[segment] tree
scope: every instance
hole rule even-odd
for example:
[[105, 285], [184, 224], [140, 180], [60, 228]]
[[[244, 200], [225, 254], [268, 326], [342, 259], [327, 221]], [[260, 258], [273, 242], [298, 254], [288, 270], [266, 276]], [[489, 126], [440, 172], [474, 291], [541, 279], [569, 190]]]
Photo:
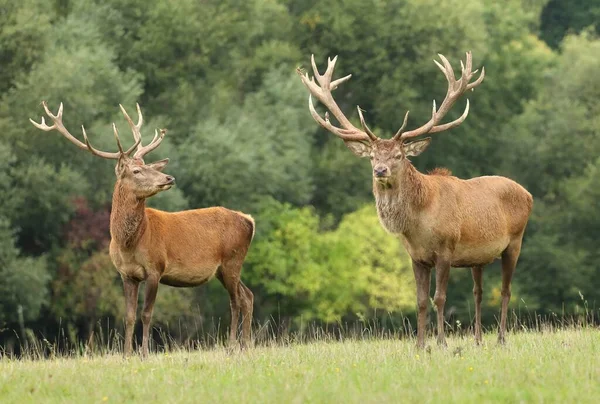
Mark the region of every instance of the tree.
[[22, 311], [23, 321], [31, 321], [37, 319], [41, 308], [46, 303], [47, 291], [47, 283], [49, 278], [44, 257], [37, 258], [25, 257], [20, 256], [19, 250], [15, 247], [13, 232], [10, 228], [8, 220], [0, 217], [0, 324], [16, 324], [20, 321], [18, 312]]
[[561, 311], [564, 304], [570, 312], [574, 305], [580, 304], [580, 293], [593, 300], [598, 282], [595, 275], [597, 238], [594, 217], [589, 208], [597, 205], [594, 192], [594, 174], [597, 169], [597, 157], [600, 151], [600, 122], [597, 112], [599, 107], [600, 91], [598, 84], [600, 77], [600, 41], [585, 33], [579, 36], [569, 36], [564, 40], [562, 52], [555, 67], [550, 71], [537, 99], [529, 104], [523, 114], [515, 118], [505, 129], [504, 139], [512, 144], [515, 139], [520, 143], [507, 160], [506, 170], [523, 183], [534, 195], [534, 214], [530, 224], [520, 266], [527, 268], [520, 277], [528, 295], [533, 296], [538, 307], [548, 310]]
[[263, 302], [263, 307], [279, 308], [290, 317], [301, 315], [304, 320], [317, 319], [327, 322], [335, 322], [343, 318], [361, 316], [367, 317], [375, 310], [392, 311], [413, 310], [416, 300], [416, 291], [409, 258], [398, 239], [386, 233], [379, 224], [375, 208], [370, 205], [344, 217], [337, 229], [329, 232], [319, 232], [319, 219], [310, 208], [295, 209], [289, 205], [273, 202], [261, 212], [265, 229], [257, 236], [248, 258], [251, 269], [248, 274], [248, 282], [278, 301]]
[[179, 183], [193, 206], [223, 205], [252, 212], [256, 199], [269, 196], [300, 205], [308, 202], [313, 191], [310, 156], [312, 139], [310, 135], [312, 128], [304, 124], [306, 116], [306, 107], [304, 101], [295, 96], [302, 86], [288, 74], [275, 70], [268, 75], [262, 88], [257, 92], [248, 96], [240, 108], [232, 109], [226, 119], [222, 122], [215, 118], [202, 119], [192, 134], [181, 146], [180, 160], [174, 162], [174, 166], [185, 173]]

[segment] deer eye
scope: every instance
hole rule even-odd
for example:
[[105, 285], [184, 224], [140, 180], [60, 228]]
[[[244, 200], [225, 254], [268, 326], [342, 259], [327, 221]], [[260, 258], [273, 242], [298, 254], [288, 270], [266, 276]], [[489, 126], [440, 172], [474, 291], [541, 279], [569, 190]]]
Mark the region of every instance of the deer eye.
[[141, 172], [141, 170], [139, 169], [135, 169], [131, 172], [133, 172], [133, 174], [140, 174]]
[[396, 159], [402, 159], [403, 157], [402, 153], [399, 153], [393, 157]]

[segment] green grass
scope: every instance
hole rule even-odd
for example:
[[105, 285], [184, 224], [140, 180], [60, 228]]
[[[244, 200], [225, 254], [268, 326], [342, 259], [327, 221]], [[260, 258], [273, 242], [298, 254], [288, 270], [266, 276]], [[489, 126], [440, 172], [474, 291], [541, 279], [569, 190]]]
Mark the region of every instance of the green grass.
[[498, 346], [492, 334], [485, 335], [483, 347], [475, 347], [471, 338], [451, 337], [447, 349], [438, 348], [433, 340], [429, 340], [430, 349], [418, 352], [412, 340], [383, 340], [309, 343], [286, 346], [260, 347], [232, 354], [223, 349], [189, 352], [183, 351], [152, 355], [146, 362], [137, 357], [125, 360], [119, 355], [41, 360], [0, 360], [0, 402], [77, 402], [81, 403], [106, 402], [170, 402], [313, 403], [340, 402], [351, 403], [418, 402], [596, 402], [600, 396], [600, 331], [591, 327], [553, 332], [509, 334], [507, 347]]

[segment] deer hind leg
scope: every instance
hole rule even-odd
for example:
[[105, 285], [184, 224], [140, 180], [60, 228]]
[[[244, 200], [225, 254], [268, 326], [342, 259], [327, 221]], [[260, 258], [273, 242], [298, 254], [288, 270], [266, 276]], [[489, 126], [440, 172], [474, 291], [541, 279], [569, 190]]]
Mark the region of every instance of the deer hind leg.
[[144, 305], [142, 313], [143, 334], [142, 343], [142, 355], [145, 359], [149, 353], [149, 341], [150, 325], [152, 317], [153, 309], [157, 294], [159, 278], [154, 276], [151, 276], [146, 280]]
[[431, 272], [431, 268], [423, 265], [413, 260], [412, 265], [417, 287], [417, 305], [418, 309], [417, 328], [417, 348], [424, 348], [425, 342], [425, 336], [427, 316], [427, 312], [429, 301], [430, 288]]
[[124, 292], [126, 311], [126, 325], [125, 332], [124, 355], [127, 356], [131, 355], [133, 350], [133, 335], [136, 319], [138, 299], [139, 282], [126, 277], [122, 277]]
[[437, 311], [437, 330], [438, 328], [437, 342], [439, 346], [446, 346], [444, 327], [444, 309], [446, 300], [446, 296], [450, 270], [450, 261], [443, 259], [439, 259], [436, 263], [436, 289], [434, 297], [434, 301]]
[[216, 275], [229, 294], [230, 299], [231, 321], [229, 339], [229, 343], [230, 347], [233, 347], [237, 339], [237, 332], [239, 320], [239, 314], [241, 306], [239, 269], [237, 272], [231, 262], [225, 264], [218, 270]]
[[522, 239], [520, 236], [518, 239], [512, 240], [502, 254], [502, 288], [501, 292], [502, 300], [500, 325], [498, 339], [499, 344], [505, 344], [505, 337], [507, 318], [508, 306], [511, 295], [511, 282], [518, 258], [520, 254]]
[[239, 283], [239, 291], [241, 299], [242, 325], [242, 347], [246, 347], [250, 343], [251, 339], [251, 327], [253, 315], [253, 306], [254, 296], [250, 289], [241, 281]]
[[482, 341], [481, 320], [481, 313], [482, 291], [482, 284], [483, 266], [477, 266], [473, 267], [471, 271], [474, 284], [473, 291], [474, 298], [475, 304], [475, 323], [474, 328], [475, 342], [478, 346]]

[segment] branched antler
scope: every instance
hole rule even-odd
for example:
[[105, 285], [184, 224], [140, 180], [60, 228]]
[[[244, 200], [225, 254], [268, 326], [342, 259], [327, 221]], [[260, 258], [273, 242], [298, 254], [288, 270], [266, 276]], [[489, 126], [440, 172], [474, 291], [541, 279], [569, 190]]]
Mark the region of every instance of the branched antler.
[[[297, 71], [303, 83], [310, 92], [309, 99], [309, 110], [314, 119], [322, 126], [337, 136], [345, 140], [363, 141], [366, 140], [376, 140], [377, 138], [365, 124], [360, 107], [358, 110], [363, 131], [353, 126], [343, 113], [333, 98], [331, 91], [335, 90], [342, 83], [350, 79], [352, 75], [348, 75], [332, 82], [332, 77], [335, 66], [337, 60], [337, 56], [332, 59], [328, 59], [328, 65], [325, 73], [322, 76], [319, 72], [315, 62], [314, 55], [311, 55], [311, 62], [314, 74], [313, 79], [299, 67]], [[327, 112], [324, 119], [318, 114], [314, 107], [312, 100], [313, 94], [333, 114], [343, 128], [334, 126], [329, 119], [329, 115]]]
[[136, 107], [138, 115], [138, 121], [135, 125], [132, 120], [128, 114], [123, 106], [119, 104], [120, 108], [128, 123], [133, 134], [134, 138], [138, 144], [137, 149], [133, 157], [133, 158], [138, 159], [142, 159], [145, 155], [158, 147], [162, 141], [166, 133], [166, 129], [160, 129], [160, 136], [157, 129], [155, 131], [155, 135], [152, 141], [146, 146], [142, 146], [141, 139], [141, 134], [140, 130], [143, 123], [143, 118], [140, 107], [138, 103], [136, 103]]
[[153, 139], [147, 146], [142, 146], [140, 129], [143, 123], [143, 118], [139, 104], [136, 104], [138, 115], [138, 123], [135, 125], [121, 104], [120, 107], [132, 131], [135, 142], [130, 148], [124, 151], [121, 143], [116, 125], [112, 124], [114, 134], [119, 151], [117, 152], [108, 152], [99, 150], [93, 147], [90, 142], [85, 129], [82, 124], [82, 131], [85, 143], [74, 137], [65, 127], [62, 121], [63, 107], [62, 102], [56, 115], [51, 112], [48, 107], [45, 100], [42, 103], [47, 116], [54, 122], [51, 126], [47, 125], [43, 116], [40, 124], [30, 119], [31, 123], [36, 127], [44, 131], [49, 131], [56, 130], [78, 147], [100, 157], [108, 159], [118, 159], [123, 155], [130, 157], [133, 153], [133, 158], [140, 159], [145, 155], [159, 146], [163, 139], [166, 133], [166, 129], [160, 129], [160, 135], [157, 129]]
[[403, 132], [406, 125], [407, 112], [405, 118], [404, 124], [392, 139], [403, 141], [407, 139], [430, 133], [438, 133], [455, 127], [459, 125], [465, 120], [468, 115], [469, 109], [469, 100], [467, 99], [466, 107], [461, 117], [451, 122], [441, 125], [437, 125], [440, 121], [447, 113], [458, 99], [468, 90], [472, 89], [481, 84], [485, 76], [485, 70], [483, 67], [479, 78], [475, 81], [470, 83], [471, 78], [476, 74], [478, 70], [472, 71], [472, 56], [471, 52], [466, 52], [466, 67], [461, 60], [461, 78], [457, 81], [452, 67], [448, 60], [442, 54], [438, 54], [443, 64], [433, 60], [444, 74], [448, 82], [448, 88], [445, 98], [437, 112], [435, 106], [435, 100], [431, 119], [424, 125], [411, 131]]
[[[309, 91], [309, 110], [314, 119], [323, 127], [344, 140], [351, 141], [374, 141], [378, 139], [366, 124], [359, 106], [358, 110], [362, 130], [352, 125], [334, 100], [331, 92], [341, 84], [350, 79], [351, 75], [332, 81], [332, 77], [337, 57], [328, 60], [328, 65], [325, 73], [321, 75], [318, 70], [312, 54], [311, 61], [314, 74], [312, 79], [302, 68], [297, 68], [297, 72], [300, 76], [303, 83]], [[404, 132], [407, 125], [409, 111], [405, 115], [402, 126], [392, 139], [400, 141], [429, 133], [437, 133], [460, 125], [467, 117], [469, 110], [469, 100], [461, 117], [449, 123], [438, 125], [440, 121], [447, 113], [458, 99], [468, 90], [475, 88], [483, 81], [485, 74], [484, 67], [477, 81], [469, 83], [478, 70], [472, 71], [472, 57], [471, 52], [466, 52], [466, 65], [461, 60], [461, 78], [457, 81], [450, 63], [443, 55], [439, 54], [442, 64], [436, 61], [436, 65], [442, 70], [448, 82], [448, 89], [444, 100], [438, 110], [433, 100], [431, 119], [424, 125], [411, 131]], [[313, 94], [335, 117], [342, 127], [336, 127], [330, 122], [328, 112], [325, 113], [325, 118], [321, 117], [315, 109], [312, 100]]]

